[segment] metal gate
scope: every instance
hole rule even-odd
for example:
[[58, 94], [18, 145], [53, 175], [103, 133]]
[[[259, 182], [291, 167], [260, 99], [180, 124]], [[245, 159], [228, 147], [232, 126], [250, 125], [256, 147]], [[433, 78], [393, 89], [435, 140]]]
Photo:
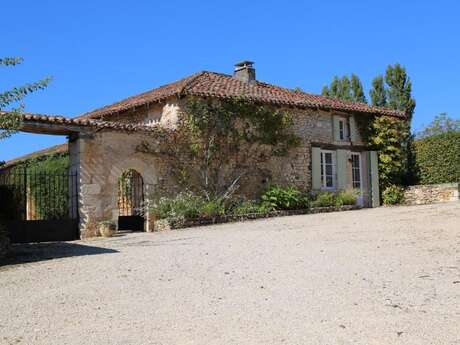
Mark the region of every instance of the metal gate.
[[142, 176], [136, 171], [131, 169], [123, 173], [119, 180], [118, 187], [118, 205], [119, 209], [118, 230], [144, 231], [144, 219], [142, 210], [144, 199], [144, 188]]
[[78, 180], [76, 174], [64, 173], [54, 173], [31, 171], [25, 169], [17, 171], [0, 173], [0, 216], [4, 221], [13, 243], [20, 243], [75, 240], [79, 238], [78, 195]]

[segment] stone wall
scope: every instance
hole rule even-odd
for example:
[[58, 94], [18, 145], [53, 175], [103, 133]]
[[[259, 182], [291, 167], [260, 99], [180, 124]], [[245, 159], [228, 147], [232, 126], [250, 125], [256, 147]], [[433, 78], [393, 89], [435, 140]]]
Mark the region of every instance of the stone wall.
[[[70, 144], [71, 170], [80, 173], [80, 226], [82, 237], [95, 236], [97, 222], [105, 220], [118, 221], [118, 179], [125, 170], [134, 169], [142, 176], [146, 193], [154, 194], [158, 191], [171, 194], [177, 193], [179, 188], [172, 175], [170, 162], [148, 153], [139, 152], [136, 148], [145, 140], [155, 146], [157, 140], [151, 135], [135, 132], [123, 132], [111, 130], [103, 130], [97, 132], [81, 133], [79, 137], [72, 140]], [[241, 183], [245, 186], [238, 191], [240, 195], [250, 198], [258, 196], [270, 184], [295, 185], [304, 190], [311, 190], [311, 159], [312, 145], [334, 144], [332, 113], [316, 110], [291, 109], [285, 109], [293, 114], [294, 124], [292, 130], [301, 138], [301, 144], [283, 157], [274, 157], [260, 165], [264, 173], [250, 175]], [[117, 120], [150, 123], [158, 123], [172, 127], [180, 114], [181, 103], [175, 99], [161, 104], [152, 106], [148, 109], [140, 109], [136, 112], [124, 112]], [[347, 142], [342, 145], [351, 145]]]
[[90, 237], [95, 235], [97, 222], [105, 220], [118, 221], [118, 181], [124, 171], [133, 169], [140, 173], [143, 179], [145, 189], [152, 190], [157, 187], [165, 189], [174, 187], [168, 169], [167, 163], [147, 154], [137, 152], [136, 147], [144, 140], [149, 140], [149, 136], [145, 134], [114, 131], [107, 130], [82, 136], [71, 144], [71, 156], [79, 159], [77, 164], [72, 164], [72, 170], [79, 172], [80, 188], [79, 198], [80, 208], [80, 228], [82, 237]]
[[435, 203], [444, 202], [455, 201], [459, 201], [459, 183], [451, 183], [449, 184], [421, 185], [417, 185], [408, 187], [404, 192], [405, 204], [410, 205], [415, 205]]

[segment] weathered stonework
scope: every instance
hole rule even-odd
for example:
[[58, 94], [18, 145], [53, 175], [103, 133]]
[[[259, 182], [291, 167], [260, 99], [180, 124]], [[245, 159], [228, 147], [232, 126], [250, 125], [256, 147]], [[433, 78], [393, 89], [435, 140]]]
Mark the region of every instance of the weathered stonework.
[[405, 204], [410, 205], [415, 205], [435, 203], [455, 201], [459, 201], [459, 183], [452, 183], [448, 184], [420, 185], [410, 186], [405, 190], [404, 195]]
[[[163, 158], [161, 159], [149, 153], [140, 152], [137, 148], [144, 141], [156, 145], [157, 140], [150, 134], [139, 132], [126, 132], [108, 129], [80, 134], [78, 138], [73, 138], [70, 143], [71, 170], [78, 173], [80, 177], [80, 207], [81, 237], [94, 236], [97, 232], [96, 224], [101, 221], [109, 220], [117, 222], [119, 214], [118, 207], [118, 181], [123, 172], [133, 168], [142, 176], [145, 189], [144, 193], [146, 198], [158, 191], [169, 194], [173, 194], [179, 191], [177, 183], [172, 176], [170, 162]], [[361, 142], [335, 142], [334, 138], [333, 119], [334, 113], [317, 110], [283, 108], [293, 115], [293, 131], [300, 139], [300, 145], [292, 150], [285, 156], [272, 158], [260, 165], [260, 173], [246, 177], [242, 184], [246, 187], [239, 189], [238, 194], [251, 198], [257, 197], [269, 184], [294, 185], [304, 190], [312, 190], [312, 146], [333, 145], [351, 150], [351, 146]], [[116, 121], [122, 121], [149, 124], [160, 124], [166, 127], [174, 127], [181, 113], [180, 110], [184, 100], [171, 99], [170, 101], [117, 115]], [[367, 197], [367, 173], [363, 177], [364, 196]], [[147, 220], [145, 231], [152, 231], [153, 222]], [[363, 155], [363, 169], [366, 169], [367, 163], [365, 155]]]

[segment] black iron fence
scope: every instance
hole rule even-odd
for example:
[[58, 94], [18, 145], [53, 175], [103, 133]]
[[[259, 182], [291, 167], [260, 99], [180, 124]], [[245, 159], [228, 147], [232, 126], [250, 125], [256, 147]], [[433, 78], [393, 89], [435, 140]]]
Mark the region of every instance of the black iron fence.
[[25, 170], [9, 172], [0, 172], [0, 215], [3, 219], [10, 220], [53, 220], [78, 219], [78, 182], [77, 175], [72, 173], [48, 173]]

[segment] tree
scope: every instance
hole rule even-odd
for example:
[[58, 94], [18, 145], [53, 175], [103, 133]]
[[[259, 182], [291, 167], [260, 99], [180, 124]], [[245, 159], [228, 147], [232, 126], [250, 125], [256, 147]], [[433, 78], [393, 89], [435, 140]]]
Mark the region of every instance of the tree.
[[444, 133], [453, 132], [460, 132], [460, 119], [455, 120], [449, 117], [447, 113], [443, 112], [436, 116], [430, 124], [416, 134], [416, 139], [421, 139], [432, 136]]
[[[20, 126], [20, 115], [23, 110], [24, 106], [22, 102], [25, 96], [31, 93], [45, 88], [51, 80], [49, 77], [33, 83], [29, 83], [19, 87], [15, 87], [12, 89], [0, 93], [0, 139], [6, 138], [12, 135]], [[23, 59], [16, 57], [12, 58], [9, 57], [5, 58], [0, 58], [0, 66], [15, 66], [22, 63]], [[7, 108], [11, 107], [9, 110]]]
[[370, 91], [369, 90], [371, 101], [371, 105], [379, 107], [384, 107], [387, 105], [386, 94], [384, 83], [384, 79], [383, 76], [379, 75], [379, 76], [375, 77], [372, 82], [372, 87]]
[[322, 95], [324, 96], [338, 99], [363, 103], [367, 103], [362, 84], [358, 76], [352, 73], [351, 79], [346, 75], [341, 78], [337, 76], [334, 77], [330, 85], [331, 86], [324, 86], [322, 89]]
[[394, 66], [390, 65], [386, 68], [385, 81], [388, 87], [386, 91], [387, 97], [387, 107], [404, 112], [408, 120], [409, 127], [416, 104], [415, 99], [412, 98], [412, 83], [407, 74], [406, 69], [397, 63]]
[[363, 103], [367, 104], [367, 100], [365, 96], [363, 86], [358, 76], [353, 73], [352, 73], [351, 77], [351, 81], [352, 97], [355, 102]]
[[416, 104], [415, 99], [412, 98], [412, 82], [407, 74], [406, 69], [399, 64], [389, 65], [386, 70], [385, 79], [387, 86], [386, 92], [387, 96], [387, 107], [401, 111], [407, 116], [401, 129], [400, 138], [401, 142], [403, 171], [403, 176], [402, 183], [408, 185], [415, 183], [415, 160], [413, 146], [414, 137], [411, 133], [411, 122]]

